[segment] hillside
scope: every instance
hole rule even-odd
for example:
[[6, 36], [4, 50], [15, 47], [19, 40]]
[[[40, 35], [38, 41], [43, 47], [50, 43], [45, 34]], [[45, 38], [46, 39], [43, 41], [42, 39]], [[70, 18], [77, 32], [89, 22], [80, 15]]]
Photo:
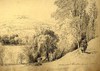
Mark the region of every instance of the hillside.
[[[81, 53], [79, 49], [78, 51], [78, 49], [72, 52], [70, 52], [60, 59], [52, 62], [46, 63], [41, 66], [26, 65], [15, 65], [11, 66], [13, 65], [7, 66], [2, 66], [0, 67], [1, 71], [42, 71], [40, 70], [49, 71], [100, 71], [99, 65], [100, 67], [99, 59], [100, 59], [99, 55], [100, 57], [100, 53], [99, 49], [100, 51], [99, 45], [100, 47], [99, 41], [100, 43], [100, 38], [98, 38], [91, 40], [88, 44], [88, 48], [86, 52], [88, 53]], [[97, 45], [94, 44], [96, 43]]]

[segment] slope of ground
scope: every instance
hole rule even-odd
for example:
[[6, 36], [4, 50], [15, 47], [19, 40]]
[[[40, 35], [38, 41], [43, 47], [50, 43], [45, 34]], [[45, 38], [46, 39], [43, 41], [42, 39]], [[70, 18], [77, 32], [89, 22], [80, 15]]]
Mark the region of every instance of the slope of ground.
[[[89, 71], [87, 70], [94, 71], [100, 71], [100, 67], [99, 69], [100, 64], [99, 59], [100, 59], [99, 55], [100, 57], [100, 50], [99, 52], [100, 48], [100, 38], [97, 38], [92, 40], [88, 43], [88, 49], [87, 47], [86, 53], [80, 53], [82, 52], [78, 49], [65, 55], [65, 56], [58, 60], [51, 63], [49, 64], [51, 65], [47, 64], [47, 65], [51, 66], [51, 68], [58, 69], [56, 68], [61, 69], [62, 69], [62, 68], [66, 70], [63, 71], [66, 71], [67, 68], [68, 71]], [[52, 67], [53, 65], [55, 67]]]
[[100, 51], [99, 45], [100, 47], [99, 41], [100, 43], [100, 38], [97, 38], [92, 40], [88, 43], [88, 47], [86, 53], [81, 53], [79, 49], [76, 50], [65, 55], [65, 56], [58, 60], [48, 63], [46, 63], [41, 66], [27, 65], [18, 65], [10, 66], [12, 65], [8, 66], [2, 66], [0, 67], [0, 71], [43, 71], [41, 70], [46, 71], [100, 71], [100, 67], [99, 69], [100, 65], [99, 60], [100, 59], [99, 55], [100, 57], [100, 53], [99, 49]]

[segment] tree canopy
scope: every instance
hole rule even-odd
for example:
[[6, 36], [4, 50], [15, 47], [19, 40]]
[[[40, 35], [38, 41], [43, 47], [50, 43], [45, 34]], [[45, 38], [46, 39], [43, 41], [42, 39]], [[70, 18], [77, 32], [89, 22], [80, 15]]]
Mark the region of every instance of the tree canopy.
[[[56, 13], [55, 11], [52, 15], [52, 17], [60, 23], [62, 23], [62, 22], [67, 20], [65, 19], [70, 19], [72, 20], [70, 24], [70, 27], [78, 32], [78, 33], [75, 34], [82, 36], [83, 35], [87, 36], [87, 40], [89, 40], [94, 37], [95, 32], [95, 28], [94, 28], [96, 24], [95, 25], [95, 21], [97, 17], [97, 10], [96, 5], [94, 0], [91, 1], [91, 2], [87, 0], [57, 0], [53, 3], [58, 7], [56, 11]], [[91, 33], [94, 35], [89, 34]], [[65, 22], [64, 24], [66, 24]]]

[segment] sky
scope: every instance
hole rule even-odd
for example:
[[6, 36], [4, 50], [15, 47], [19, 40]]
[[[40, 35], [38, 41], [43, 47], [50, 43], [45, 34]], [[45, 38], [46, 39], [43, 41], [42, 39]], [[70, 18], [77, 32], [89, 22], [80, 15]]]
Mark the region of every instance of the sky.
[[55, 11], [56, 7], [54, 4], [54, 0], [0, 0], [0, 19], [4, 20], [13, 18], [19, 16], [24, 16], [28, 18], [31, 18], [35, 20], [44, 21], [51, 21], [52, 20], [51, 17], [51, 13], [53, 13]]
[[[11, 20], [15, 18], [16, 19], [18, 17], [25, 16], [27, 18], [32, 19], [37, 21], [48, 22], [48, 21], [51, 22], [55, 20], [52, 18], [51, 17], [51, 13], [52, 15], [53, 11], [54, 13], [57, 7], [54, 5], [54, 1], [56, 0], [0, 0], [0, 22], [4, 20], [4, 21]], [[97, 5], [98, 9], [98, 13], [100, 12], [100, 0], [96, 0]], [[100, 14], [98, 14], [98, 15], [97, 23], [99, 27], [98, 28], [100, 27], [99, 21], [100, 23], [99, 18], [100, 20]], [[1, 22], [0, 24], [2, 24]], [[97, 32], [99, 32], [98, 30]]]

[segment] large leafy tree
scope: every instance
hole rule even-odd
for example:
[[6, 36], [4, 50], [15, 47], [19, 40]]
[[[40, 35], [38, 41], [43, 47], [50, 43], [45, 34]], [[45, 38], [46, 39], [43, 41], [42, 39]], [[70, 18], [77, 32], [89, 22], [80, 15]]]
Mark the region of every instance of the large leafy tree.
[[[58, 7], [56, 11], [56, 12], [53, 13], [52, 16], [54, 18], [58, 21], [58, 23], [64, 24], [68, 24], [66, 22], [66, 19], [70, 19], [72, 20], [70, 24], [71, 30], [70, 30], [73, 36], [75, 37], [78, 42], [79, 44], [79, 42], [81, 39], [81, 38], [85, 36], [88, 42], [91, 38], [92, 38], [94, 34], [93, 32], [96, 32], [94, 31], [95, 27], [94, 29], [95, 21], [96, 17], [97, 19], [97, 9], [94, 1], [92, 0], [92, 3], [91, 3], [87, 0], [56, 0], [54, 4]], [[92, 32], [92, 36], [88, 33], [91, 31]], [[63, 23], [64, 21], [65, 23]]]
[[67, 18], [79, 16], [83, 15], [82, 14], [82, 13], [86, 7], [87, 5], [87, 0], [56, 0], [54, 4], [57, 6], [58, 6], [58, 8], [54, 14], [53, 16], [57, 19], [61, 20], [65, 20]]
[[53, 54], [57, 48], [57, 43], [59, 40], [58, 36], [51, 30], [49, 29], [43, 29], [43, 31], [42, 29], [40, 33], [38, 32], [34, 37], [33, 42], [31, 46], [30, 51], [31, 54], [29, 55], [31, 55], [30, 58], [31, 59], [33, 59], [30, 61], [37, 61], [38, 58], [42, 57], [43, 61], [47, 60], [48, 61], [51, 59], [49, 57], [51, 56], [49, 56], [51, 52]]

